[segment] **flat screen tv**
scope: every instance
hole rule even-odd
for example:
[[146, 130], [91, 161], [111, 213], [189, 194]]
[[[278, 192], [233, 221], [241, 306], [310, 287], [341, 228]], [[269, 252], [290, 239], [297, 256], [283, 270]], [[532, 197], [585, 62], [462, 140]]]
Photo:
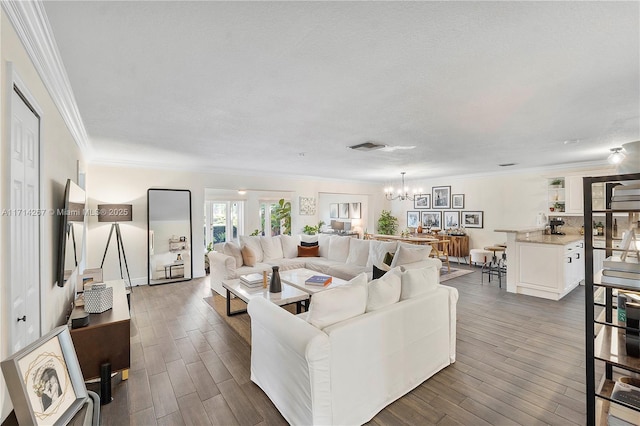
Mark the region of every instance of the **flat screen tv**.
[[86, 196], [85, 191], [69, 179], [66, 183], [64, 195], [64, 205], [62, 209], [57, 211], [60, 218], [59, 243], [58, 252], [58, 262], [56, 279], [58, 286], [63, 287], [82, 260], [83, 246], [83, 242]]

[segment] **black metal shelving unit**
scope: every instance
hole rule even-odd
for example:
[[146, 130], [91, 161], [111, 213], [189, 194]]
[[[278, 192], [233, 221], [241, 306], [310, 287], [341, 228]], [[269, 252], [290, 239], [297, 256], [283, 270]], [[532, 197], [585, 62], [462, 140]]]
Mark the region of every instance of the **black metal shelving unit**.
[[[640, 358], [627, 356], [624, 335], [626, 330], [636, 331], [640, 330], [627, 328], [626, 324], [618, 323], [613, 295], [614, 290], [631, 290], [640, 292], [640, 287], [631, 289], [624, 286], [615, 286], [600, 283], [600, 274], [594, 272], [593, 250], [604, 250], [607, 257], [622, 251], [613, 247], [613, 238], [612, 233], [614, 213], [630, 213], [640, 213], [640, 209], [618, 210], [609, 209], [614, 187], [627, 181], [640, 181], [640, 173], [592, 177], [583, 178], [585, 243], [585, 279], [586, 391], [587, 425], [607, 424], [607, 415], [614, 384], [614, 369], [640, 374]], [[592, 226], [594, 214], [605, 216], [605, 248], [594, 247]], [[605, 183], [605, 210], [593, 210], [592, 185], [597, 183]], [[596, 361], [604, 362], [604, 371], [599, 379], [597, 376]], [[626, 405], [638, 411], [635, 407]], [[597, 298], [594, 293], [598, 292]]]

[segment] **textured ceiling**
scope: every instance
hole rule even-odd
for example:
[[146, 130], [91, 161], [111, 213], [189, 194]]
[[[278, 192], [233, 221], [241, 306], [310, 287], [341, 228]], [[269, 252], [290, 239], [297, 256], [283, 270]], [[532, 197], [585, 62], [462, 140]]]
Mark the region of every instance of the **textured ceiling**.
[[[632, 2], [141, 2], [53, 1], [44, 5], [89, 137], [92, 161], [180, 167], [200, 170], [287, 174], [385, 182], [405, 170], [412, 179], [499, 171], [499, 163], [517, 163], [512, 169], [603, 161], [611, 148], [640, 138], [640, 3]], [[391, 151], [357, 152], [345, 147], [371, 140], [393, 146], [416, 148]]]

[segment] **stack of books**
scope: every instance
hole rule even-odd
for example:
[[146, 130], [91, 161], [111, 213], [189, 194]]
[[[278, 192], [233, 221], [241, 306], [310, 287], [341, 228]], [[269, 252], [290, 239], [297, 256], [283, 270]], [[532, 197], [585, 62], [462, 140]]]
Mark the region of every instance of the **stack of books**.
[[325, 286], [329, 285], [332, 281], [332, 277], [330, 276], [318, 275], [314, 275], [305, 280], [305, 284], [308, 285]]
[[626, 257], [625, 261], [618, 256], [611, 256], [604, 259], [602, 274], [601, 283], [616, 286], [623, 286], [629, 288], [636, 288], [640, 290], [640, 264], [637, 257]]
[[240, 282], [244, 285], [248, 287], [259, 287], [263, 285], [263, 274], [259, 273], [251, 273], [253, 274], [249, 274], [240, 276]]
[[610, 208], [614, 210], [629, 210], [640, 209], [640, 184], [632, 184], [630, 185], [620, 185], [613, 188], [613, 194]]
[[[640, 388], [630, 384], [627, 377], [622, 377], [620, 380], [616, 381], [611, 396], [612, 401], [619, 401], [630, 405], [640, 410]], [[610, 426], [635, 425], [640, 424], [640, 412], [628, 407], [613, 403], [609, 407], [608, 423]]]

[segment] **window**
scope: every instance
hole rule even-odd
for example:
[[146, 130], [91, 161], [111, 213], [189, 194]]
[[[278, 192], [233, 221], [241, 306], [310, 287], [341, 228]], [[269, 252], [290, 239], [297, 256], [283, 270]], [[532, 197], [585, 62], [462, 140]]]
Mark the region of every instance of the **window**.
[[205, 236], [205, 246], [212, 244], [229, 241], [237, 240], [239, 235], [243, 235], [243, 214], [244, 206], [242, 201], [206, 201], [204, 214], [205, 222], [205, 226], [204, 230]]
[[261, 231], [262, 235], [271, 236], [276, 236], [282, 234], [291, 234], [291, 203], [286, 200], [282, 199], [278, 201], [268, 200], [264, 200], [260, 202], [260, 208], [259, 212], [260, 216]]

